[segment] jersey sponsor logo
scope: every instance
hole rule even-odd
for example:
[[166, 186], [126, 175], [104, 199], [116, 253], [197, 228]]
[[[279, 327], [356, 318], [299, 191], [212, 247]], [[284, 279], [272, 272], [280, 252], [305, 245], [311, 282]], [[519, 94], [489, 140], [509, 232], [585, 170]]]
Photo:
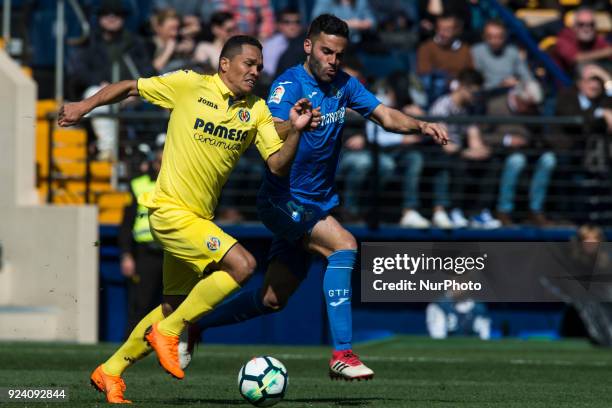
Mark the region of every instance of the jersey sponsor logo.
[[274, 103], [278, 104], [280, 103], [285, 92], [285, 88], [281, 85], [278, 85], [274, 90], [272, 94], [269, 99], [269, 103]]
[[250, 114], [248, 110], [244, 109], [240, 109], [237, 115], [240, 121], [244, 123], [248, 123], [250, 120]]
[[213, 252], [217, 251], [220, 248], [221, 244], [219, 238], [213, 236], [209, 236], [206, 242], [206, 245], [209, 250]]
[[199, 97], [198, 99], [198, 103], [201, 103], [212, 108], [217, 109], [218, 109], [218, 105], [217, 104], [206, 99], [202, 97]]
[[334, 123], [342, 123], [344, 122], [345, 114], [345, 108], [343, 107], [338, 110], [337, 111], [324, 114], [321, 119], [321, 126], [323, 126]]
[[226, 139], [232, 141], [237, 141], [242, 142], [248, 137], [248, 130], [232, 129], [228, 129], [227, 127], [220, 125], [216, 125], [212, 122], [207, 122], [200, 118], [196, 118], [193, 129], [197, 132], [193, 136], [199, 140], [206, 134], [222, 139]]

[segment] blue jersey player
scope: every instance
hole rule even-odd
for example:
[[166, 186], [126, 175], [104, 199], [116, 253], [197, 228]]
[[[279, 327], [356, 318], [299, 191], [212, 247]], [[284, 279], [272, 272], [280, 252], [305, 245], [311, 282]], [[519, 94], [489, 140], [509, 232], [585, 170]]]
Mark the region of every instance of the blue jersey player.
[[[339, 205], [339, 197], [333, 186], [342, 143], [342, 134], [346, 112], [349, 108], [389, 130], [398, 133], [420, 133], [432, 136], [439, 143], [447, 143], [447, 134], [442, 126], [417, 120], [382, 104], [354, 78], [342, 71], [340, 67], [348, 42], [349, 31], [346, 23], [333, 15], [325, 14], [316, 18], [311, 24], [304, 47], [307, 58], [305, 63], [288, 69], [273, 82], [267, 103], [276, 121], [287, 121], [290, 109], [299, 98], [309, 98], [314, 108], [320, 108], [321, 122], [315, 129], [302, 133], [294, 161], [288, 177], [277, 177], [268, 171], [258, 195], [257, 205], [260, 219], [275, 234], [269, 256], [270, 262], [262, 288], [243, 292], [201, 319], [195, 331], [233, 323], [280, 310], [305, 276], [312, 254], [325, 257], [327, 262], [323, 285], [334, 349], [330, 363], [330, 376], [349, 380], [373, 378], [374, 373], [352, 352], [351, 277], [357, 255], [356, 239], [328, 212]], [[183, 361], [189, 358], [189, 353], [181, 353]]]

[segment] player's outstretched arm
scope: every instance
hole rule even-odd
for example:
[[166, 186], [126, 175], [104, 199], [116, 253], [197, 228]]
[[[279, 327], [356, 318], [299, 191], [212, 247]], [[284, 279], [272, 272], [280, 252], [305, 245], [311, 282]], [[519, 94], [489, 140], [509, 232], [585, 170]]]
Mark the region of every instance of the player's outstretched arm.
[[437, 144], [447, 145], [449, 139], [445, 126], [440, 124], [421, 121], [411, 117], [395, 109], [389, 107], [381, 103], [375, 108], [370, 117], [375, 122], [381, 125], [385, 130], [397, 133], [420, 133], [427, 136], [431, 136]]
[[138, 96], [137, 80], [125, 80], [106, 86], [90, 97], [78, 102], [64, 104], [60, 109], [57, 123], [61, 126], [72, 126], [79, 122], [81, 118], [95, 108], [99, 106], [116, 103], [121, 101], [131, 96]]
[[279, 135], [284, 141], [282, 147], [268, 158], [267, 164], [273, 174], [280, 176], [285, 176], [289, 171], [298, 146], [300, 133], [307, 130], [311, 130], [317, 127], [320, 123], [321, 117], [319, 108], [313, 110], [310, 102], [307, 98], [302, 98], [296, 102], [290, 111], [289, 121], [275, 120], [275, 126]]

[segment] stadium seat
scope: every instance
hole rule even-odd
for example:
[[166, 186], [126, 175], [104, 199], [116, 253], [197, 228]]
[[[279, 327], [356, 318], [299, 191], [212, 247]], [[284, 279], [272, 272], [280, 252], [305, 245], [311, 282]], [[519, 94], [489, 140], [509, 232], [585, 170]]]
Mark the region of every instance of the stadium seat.
[[98, 199], [99, 213], [99, 220], [100, 224], [121, 224], [123, 213], [123, 208], [131, 202], [131, 197], [129, 193], [125, 192], [109, 192], [100, 195]]
[[561, 15], [559, 11], [554, 9], [520, 9], [515, 12], [516, 17], [523, 21], [528, 27], [532, 27], [537, 26], [557, 20], [561, 18]]
[[557, 42], [557, 37], [555, 36], [549, 36], [542, 39], [539, 43], [539, 47], [542, 51], [547, 52], [548, 52], [553, 49]]

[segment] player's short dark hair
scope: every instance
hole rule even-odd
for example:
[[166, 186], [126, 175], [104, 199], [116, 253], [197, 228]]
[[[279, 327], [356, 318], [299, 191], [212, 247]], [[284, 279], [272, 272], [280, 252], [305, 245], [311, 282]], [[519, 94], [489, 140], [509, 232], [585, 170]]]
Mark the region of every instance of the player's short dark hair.
[[472, 68], [466, 68], [459, 72], [457, 77], [457, 81], [463, 86], [482, 86], [484, 83], [484, 79], [482, 74], [478, 71]]
[[229, 12], [223, 11], [219, 11], [214, 13], [213, 13], [211, 17], [210, 18], [210, 25], [213, 26], [222, 26], [226, 21], [231, 20], [234, 18], [233, 14]]
[[262, 52], [262, 46], [260, 42], [254, 37], [246, 35], [236, 35], [227, 40], [222, 49], [220, 56], [220, 58], [224, 58], [231, 59], [242, 52], [242, 45], [250, 45], [256, 47]]
[[347, 23], [339, 18], [331, 14], [323, 14], [315, 18], [310, 25], [307, 36], [310, 40], [322, 33], [339, 36], [348, 39], [349, 35], [349, 29]]

